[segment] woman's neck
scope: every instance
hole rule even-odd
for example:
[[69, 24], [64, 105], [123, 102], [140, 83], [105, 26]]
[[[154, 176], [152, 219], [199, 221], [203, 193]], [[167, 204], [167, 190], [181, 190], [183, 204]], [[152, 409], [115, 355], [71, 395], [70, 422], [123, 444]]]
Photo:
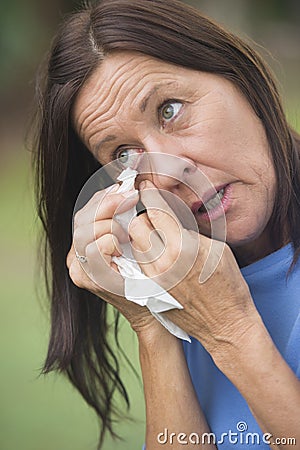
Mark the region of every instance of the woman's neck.
[[281, 243], [275, 243], [271, 237], [271, 233], [267, 232], [263, 233], [255, 240], [238, 247], [231, 247], [240, 268], [244, 267], [253, 263], [261, 259], [278, 250], [288, 243], [290, 239], [283, 239]]

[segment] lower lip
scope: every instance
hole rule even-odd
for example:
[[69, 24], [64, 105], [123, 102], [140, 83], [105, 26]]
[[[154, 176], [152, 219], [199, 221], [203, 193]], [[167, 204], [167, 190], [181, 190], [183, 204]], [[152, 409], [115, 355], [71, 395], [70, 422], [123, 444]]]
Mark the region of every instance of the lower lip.
[[198, 218], [201, 220], [208, 222], [215, 220], [219, 218], [227, 212], [230, 206], [231, 201], [230, 200], [232, 188], [231, 185], [228, 185], [224, 187], [225, 191], [222, 199], [220, 203], [213, 209], [208, 212], [202, 212], [202, 213], [197, 211], [195, 214], [196, 218]]

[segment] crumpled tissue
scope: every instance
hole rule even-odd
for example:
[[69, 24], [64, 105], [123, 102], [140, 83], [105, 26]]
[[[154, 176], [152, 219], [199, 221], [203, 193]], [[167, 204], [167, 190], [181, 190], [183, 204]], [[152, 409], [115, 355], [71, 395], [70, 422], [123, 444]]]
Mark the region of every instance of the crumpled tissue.
[[[132, 252], [130, 243], [121, 245], [123, 254], [119, 257], [113, 257], [113, 261], [117, 264], [120, 273], [124, 279], [125, 283], [125, 295], [126, 299], [142, 306], [146, 306], [154, 317], [172, 334], [181, 339], [191, 342], [187, 333], [162, 314], [164, 312], [173, 309], [183, 309], [182, 305], [172, 296], [154, 281], [146, 276], [142, 271], [135, 259]], [[122, 183], [116, 193], [121, 193], [133, 190], [136, 177], [138, 172], [128, 167], [122, 172], [118, 178]], [[135, 207], [113, 218], [127, 231], [130, 222], [138, 213]]]

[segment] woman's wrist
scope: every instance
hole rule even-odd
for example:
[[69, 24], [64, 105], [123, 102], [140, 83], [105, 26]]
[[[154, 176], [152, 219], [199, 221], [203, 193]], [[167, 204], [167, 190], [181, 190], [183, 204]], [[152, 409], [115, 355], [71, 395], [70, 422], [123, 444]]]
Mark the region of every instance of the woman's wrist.
[[258, 354], [260, 346], [272, 343], [269, 335], [256, 308], [251, 309], [241, 317], [237, 317], [230, 325], [224, 323], [224, 326], [220, 333], [215, 335], [205, 346], [219, 369], [226, 374], [231, 370], [235, 371], [234, 367], [236, 362], [240, 367], [244, 359], [248, 359], [250, 357], [261, 357]]
[[218, 368], [235, 384], [236, 379], [251, 378], [252, 367], [254, 369], [256, 364], [263, 365], [262, 361], [267, 363], [268, 359], [272, 359], [276, 350], [275, 346], [258, 313], [257, 316], [245, 321], [241, 321], [232, 335], [230, 339], [221, 341], [218, 347], [216, 346], [211, 355]]
[[147, 326], [135, 330], [137, 335], [140, 349], [147, 349], [156, 351], [159, 349], [164, 351], [168, 349], [172, 345], [176, 345], [181, 344], [179, 339], [178, 339], [173, 335], [156, 320], [154, 319], [152, 323], [148, 322]]

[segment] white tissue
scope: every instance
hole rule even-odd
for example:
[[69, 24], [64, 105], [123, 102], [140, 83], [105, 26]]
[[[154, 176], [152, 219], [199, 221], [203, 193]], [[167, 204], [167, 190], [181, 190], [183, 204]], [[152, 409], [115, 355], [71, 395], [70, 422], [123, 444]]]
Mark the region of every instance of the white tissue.
[[[188, 334], [162, 314], [164, 312], [175, 308], [179, 309], [183, 309], [182, 305], [172, 296], [151, 279], [144, 275], [134, 257], [132, 253], [130, 243], [121, 245], [123, 253], [121, 257], [113, 257], [113, 260], [118, 266], [119, 271], [125, 281], [125, 298], [141, 306], [146, 306], [155, 318], [172, 334], [181, 339], [191, 342]], [[138, 172], [130, 168], [126, 168], [117, 179], [123, 182], [117, 192], [122, 193], [127, 191], [134, 190], [134, 183]], [[115, 216], [115, 220], [128, 232], [128, 226], [132, 218], [136, 216], [137, 212], [135, 207], [130, 210]]]

